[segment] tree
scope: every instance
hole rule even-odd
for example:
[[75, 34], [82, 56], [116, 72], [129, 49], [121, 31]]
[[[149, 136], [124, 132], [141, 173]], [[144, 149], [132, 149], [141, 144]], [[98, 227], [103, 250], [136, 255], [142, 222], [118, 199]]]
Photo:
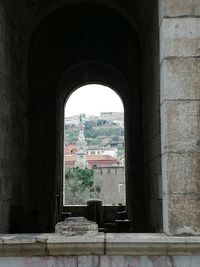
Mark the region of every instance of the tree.
[[65, 203], [69, 205], [82, 205], [86, 204], [88, 199], [93, 198], [98, 198], [98, 194], [97, 190], [94, 189], [93, 184], [93, 170], [91, 170], [87, 168], [83, 169], [77, 167], [75, 168], [69, 169], [65, 176]]

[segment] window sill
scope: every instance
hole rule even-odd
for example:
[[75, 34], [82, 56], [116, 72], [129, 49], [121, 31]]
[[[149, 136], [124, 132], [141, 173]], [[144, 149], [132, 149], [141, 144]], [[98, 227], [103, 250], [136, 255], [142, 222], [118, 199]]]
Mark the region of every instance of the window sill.
[[163, 255], [161, 256], [170, 255], [185, 255], [183, 256], [192, 255], [200, 255], [200, 237], [196, 236], [178, 237], [167, 236], [163, 234], [106, 234], [100, 233], [95, 236], [91, 235], [77, 236], [64, 236], [53, 234], [28, 234], [0, 235], [0, 257], [13, 257], [18, 256], [22, 257], [47, 256], [66, 256], [89, 255], [135, 255], [140, 256]]

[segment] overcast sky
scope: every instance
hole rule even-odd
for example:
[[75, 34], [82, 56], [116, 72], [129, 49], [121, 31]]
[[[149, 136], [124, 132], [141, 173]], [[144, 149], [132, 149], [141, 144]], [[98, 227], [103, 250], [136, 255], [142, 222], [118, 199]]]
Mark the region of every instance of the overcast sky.
[[123, 106], [122, 102], [120, 98], [113, 90], [108, 87], [100, 85], [92, 84], [93, 85], [88, 85], [80, 87], [80, 88], [73, 92], [67, 101], [65, 107], [65, 117], [69, 117], [75, 115], [84, 113], [88, 115], [100, 115], [100, 112], [124, 112]]

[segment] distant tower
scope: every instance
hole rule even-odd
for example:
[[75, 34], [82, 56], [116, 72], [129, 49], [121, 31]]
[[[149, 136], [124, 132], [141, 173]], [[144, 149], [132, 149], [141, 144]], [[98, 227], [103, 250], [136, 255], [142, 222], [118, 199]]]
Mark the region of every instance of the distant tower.
[[87, 161], [86, 158], [87, 152], [86, 154], [87, 143], [85, 139], [84, 132], [84, 127], [81, 115], [80, 114], [79, 131], [78, 141], [76, 142], [77, 148], [76, 157], [76, 161], [75, 166], [83, 169], [87, 167], [88, 167]]

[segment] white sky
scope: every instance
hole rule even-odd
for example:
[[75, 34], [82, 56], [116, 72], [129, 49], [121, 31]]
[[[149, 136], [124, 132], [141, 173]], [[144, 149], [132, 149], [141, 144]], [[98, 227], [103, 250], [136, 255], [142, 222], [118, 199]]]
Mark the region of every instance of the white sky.
[[65, 110], [65, 117], [68, 117], [84, 113], [88, 115], [100, 115], [100, 112], [124, 112], [124, 110], [122, 102], [120, 98], [117, 94], [117, 93], [108, 87], [100, 85], [94, 84], [90, 84], [92, 85], [86, 85], [81, 87], [72, 93], [68, 100], [66, 101]]

